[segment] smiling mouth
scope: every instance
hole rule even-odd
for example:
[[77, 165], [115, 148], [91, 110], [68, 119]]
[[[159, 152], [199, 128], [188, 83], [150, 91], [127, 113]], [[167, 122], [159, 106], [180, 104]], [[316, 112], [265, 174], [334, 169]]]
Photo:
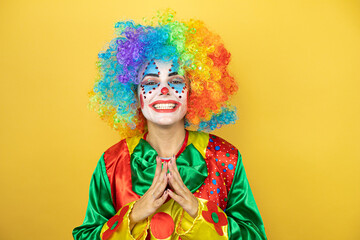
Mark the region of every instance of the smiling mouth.
[[171, 103], [169, 104], [156, 104], [152, 106], [156, 109], [173, 109], [175, 108], [177, 104], [173, 104]]
[[181, 103], [174, 101], [157, 101], [151, 104], [150, 103], [150, 107], [157, 112], [173, 112], [177, 110], [181, 104]]

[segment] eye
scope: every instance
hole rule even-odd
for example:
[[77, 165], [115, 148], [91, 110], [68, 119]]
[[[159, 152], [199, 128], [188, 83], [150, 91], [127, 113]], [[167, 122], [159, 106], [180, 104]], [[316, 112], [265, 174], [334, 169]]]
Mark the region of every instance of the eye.
[[175, 84], [183, 84], [184, 82], [184, 80], [180, 78], [176, 78], [170, 81], [172, 82], [170, 83]]
[[159, 83], [155, 80], [149, 79], [150, 80], [143, 81], [142, 84], [145, 85], [151, 85], [149, 86], [153, 85], [157, 85]]

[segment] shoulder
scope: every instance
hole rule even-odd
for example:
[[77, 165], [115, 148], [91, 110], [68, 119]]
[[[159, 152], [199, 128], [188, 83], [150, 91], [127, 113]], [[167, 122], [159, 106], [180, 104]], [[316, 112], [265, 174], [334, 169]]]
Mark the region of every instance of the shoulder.
[[139, 142], [143, 135], [138, 135], [133, 137], [125, 138], [121, 140], [107, 149], [104, 153], [104, 161], [107, 169], [108, 169], [112, 166], [116, 165], [119, 161], [125, 161], [130, 160], [130, 156], [133, 150]]
[[207, 157], [208, 161], [210, 161], [215, 164], [220, 174], [225, 181], [226, 186], [229, 191], [230, 189], [235, 175], [235, 171], [238, 166], [239, 160], [241, 156], [237, 148], [233, 145], [227, 141], [222, 138], [215, 135], [209, 134], [209, 142], [207, 148]]
[[106, 155], [104, 156], [115, 156], [121, 154], [125, 151], [127, 151], [131, 154], [133, 150], [139, 142], [140, 140], [143, 136], [143, 134], [141, 135], [137, 135], [132, 137], [126, 138], [123, 139], [118, 142], [107, 149], [104, 154]]
[[237, 159], [239, 152], [237, 148], [235, 146], [224, 139], [218, 136], [211, 134], [209, 134], [209, 140], [207, 148], [207, 151], [216, 156], [225, 160], [229, 158], [233, 158], [235, 157]]
[[190, 143], [194, 144], [197, 149], [202, 153], [206, 153], [207, 157], [212, 156], [216, 156], [222, 159], [226, 159], [230, 157], [232, 158], [236, 158], [237, 160], [238, 154], [239, 156], [238, 150], [235, 146], [224, 139], [216, 135], [203, 132], [189, 131], [189, 143]]
[[124, 148], [127, 148], [126, 139], [123, 139], [121, 140], [107, 149], [104, 153], [105, 156], [103, 157], [117, 155], [122, 151], [123, 151]]

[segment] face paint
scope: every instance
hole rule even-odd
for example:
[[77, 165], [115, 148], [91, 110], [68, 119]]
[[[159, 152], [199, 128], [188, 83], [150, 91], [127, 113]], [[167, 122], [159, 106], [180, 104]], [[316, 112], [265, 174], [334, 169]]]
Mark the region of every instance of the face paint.
[[183, 119], [187, 111], [187, 96], [188, 92], [185, 78], [177, 74], [179, 64], [171, 61], [152, 60], [142, 66], [140, 70], [139, 79], [138, 94], [141, 105], [141, 109], [143, 114], [147, 120], [160, 125], [171, 125]]
[[177, 97], [182, 98], [182, 94], [185, 92], [186, 88], [186, 84], [181, 82], [177, 79], [176, 79], [172, 82], [170, 82], [168, 83], [170, 87], [174, 90], [175, 90], [175, 93], [179, 96]]
[[141, 93], [140, 95], [140, 99], [141, 109], [145, 108], [144, 107], [143, 95]]

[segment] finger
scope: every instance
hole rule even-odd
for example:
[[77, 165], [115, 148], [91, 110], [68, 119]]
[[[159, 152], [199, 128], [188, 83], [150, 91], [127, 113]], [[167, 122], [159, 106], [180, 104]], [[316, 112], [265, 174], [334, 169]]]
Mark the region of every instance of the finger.
[[[165, 176], [164, 172], [165, 164], [164, 165], [162, 163], [161, 159], [160, 158], [159, 156], [157, 159], [158, 163], [157, 161], [157, 168], [159, 168], [159, 171], [157, 179], [153, 179], [156, 180], [152, 183], [152, 187], [156, 189], [157, 187], [158, 189], [158, 185], [162, 182], [163, 178], [164, 174]], [[164, 166], [163, 167], [162, 169], [162, 164]]]
[[169, 163], [169, 168], [171, 173], [176, 181], [180, 183], [178, 184], [183, 188], [185, 188], [186, 187], [179, 173], [176, 165], [176, 161], [174, 157]]
[[184, 199], [180, 196], [175, 193], [169, 189], [168, 188], [168, 193], [171, 198], [175, 200], [173, 201], [176, 201], [179, 205], [183, 207], [182, 205], [184, 204]]
[[159, 177], [159, 176], [161, 172], [161, 166], [162, 166], [160, 158], [157, 156], [156, 159], [156, 169], [153, 181], [153, 184], [156, 182]]
[[186, 186], [179, 182], [178, 179], [177, 179], [172, 175], [174, 174], [170, 174], [168, 178], [174, 190], [177, 194], [183, 196], [183, 198], [186, 194], [185, 190]]
[[168, 191], [164, 191], [162, 196], [156, 200], [154, 201], [154, 205], [157, 209], [158, 208], [165, 202], [167, 198], [169, 193]]
[[175, 161], [170, 161], [169, 166], [170, 172], [171, 174], [174, 179], [174, 181], [176, 181], [180, 187], [185, 189], [186, 190], [187, 188], [182, 179], [178, 171], [177, 172], [177, 168], [175, 164], [174, 166]]
[[160, 176], [161, 180], [164, 179], [166, 180], [166, 175], [168, 171], [168, 164], [169, 163], [165, 162], [163, 164], [162, 172], [161, 170]]
[[178, 168], [177, 167], [175, 155], [173, 155], [173, 157], [171, 159], [171, 164], [173, 165], [174, 169], [174, 171], [178, 173], [180, 175], [178, 171]]
[[182, 181], [181, 177], [180, 176], [178, 171], [177, 170], [176, 164], [174, 159], [172, 158], [169, 162], [169, 169], [171, 174], [177, 179]]
[[153, 195], [156, 199], [160, 197], [165, 189], [167, 185], [167, 178], [166, 173], [168, 169], [167, 165], [168, 165], [165, 161], [162, 172], [161, 173], [159, 179], [156, 184], [155, 183]]
[[168, 180], [168, 183], [171, 189], [174, 191], [174, 187], [173, 187], [171, 182], [170, 179], [171, 174], [170, 172], [167, 176]]

